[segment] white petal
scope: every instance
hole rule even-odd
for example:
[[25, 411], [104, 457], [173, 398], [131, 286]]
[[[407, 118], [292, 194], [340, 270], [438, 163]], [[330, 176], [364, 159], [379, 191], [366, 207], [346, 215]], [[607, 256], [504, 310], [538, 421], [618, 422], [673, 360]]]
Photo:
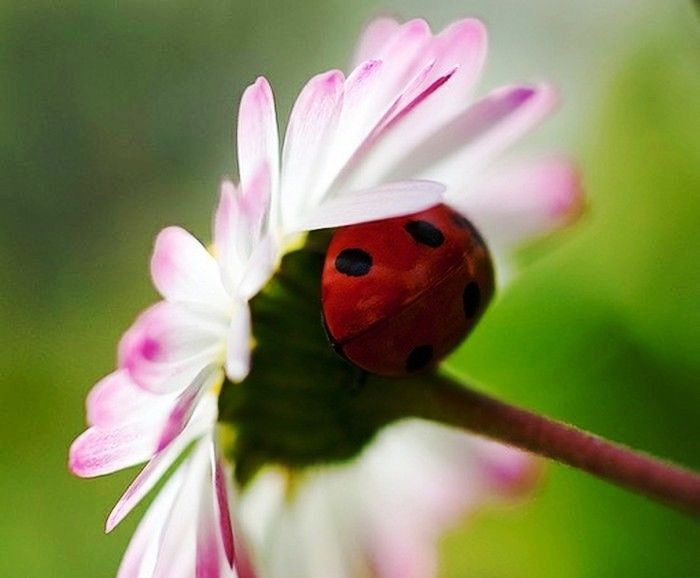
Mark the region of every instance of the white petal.
[[[178, 396], [168, 416], [162, 431], [158, 446], [158, 451], [165, 449], [168, 445], [181, 435], [190, 423], [204, 396], [210, 395], [214, 388], [223, 383], [223, 372], [215, 365], [209, 365], [204, 368], [195, 378], [191, 384]], [[215, 414], [208, 426], [213, 427]]]
[[296, 101], [290, 116], [283, 148], [281, 195], [280, 199], [282, 216], [286, 228], [288, 224], [298, 222], [308, 207], [312, 207], [325, 192], [319, 188], [319, 183], [324, 180], [324, 160], [333, 144], [343, 99], [343, 74], [338, 71], [332, 71], [313, 77], [303, 89]]
[[128, 370], [132, 378], [142, 387], [155, 393], [168, 393], [181, 390], [188, 386], [205, 366], [223, 360], [228, 322], [227, 316], [200, 306], [160, 302], [145, 311], [123, 336], [119, 346], [119, 366]]
[[[207, 479], [203, 481], [200, 497], [197, 530], [197, 548], [196, 561], [197, 578], [220, 578], [229, 577], [233, 578], [234, 572], [232, 568], [233, 560], [233, 549], [230, 550], [230, 555], [226, 553], [225, 542], [232, 548], [233, 542], [232, 527], [228, 518], [227, 502], [221, 493], [226, 491], [225, 486], [219, 483], [220, 468], [218, 466], [213, 444], [209, 446], [210, 468], [207, 474]], [[225, 532], [229, 535], [224, 536], [221, 532]], [[221, 509], [225, 506], [226, 510]]]
[[206, 436], [199, 441], [186, 461], [181, 467], [185, 468], [185, 475], [164, 530], [157, 564], [152, 578], [233, 578], [234, 574], [229, 565], [225, 555], [218, 516], [217, 500], [215, 496], [215, 466], [213, 460], [214, 443], [211, 436]]
[[232, 315], [227, 342], [226, 367], [226, 374], [233, 382], [241, 382], [247, 375], [250, 368], [251, 344], [251, 321], [249, 308], [246, 302], [242, 301], [236, 303], [235, 309]]
[[211, 429], [214, 425], [216, 417], [216, 400], [214, 395], [210, 394], [198, 411], [199, 417], [191, 421], [181, 435], [177, 436], [169, 445], [157, 453], [148, 463], [130, 485], [115, 506], [109, 516], [106, 525], [106, 532], [111, 532], [150, 491], [173, 464], [191, 442]]
[[431, 40], [431, 34], [429, 26], [424, 20], [414, 19], [400, 26], [371, 58], [383, 61], [381, 84], [375, 88], [372, 97], [383, 104], [395, 100], [398, 95], [406, 91], [407, 87], [413, 83], [418, 75], [432, 60], [428, 50]]
[[329, 165], [326, 176], [329, 180], [333, 180], [362, 143], [386, 114], [395, 98], [382, 100], [377, 97], [377, 91], [383, 81], [383, 62], [376, 60], [371, 60], [361, 64], [349, 75], [344, 84], [343, 104], [338, 124], [337, 135], [326, 161]]
[[[526, 87], [508, 87], [497, 90], [464, 110], [462, 114], [442, 125], [415, 123], [416, 115], [420, 115], [431, 100], [423, 101], [420, 106], [387, 127], [361, 159], [347, 178], [346, 186], [388, 180], [411, 178], [426, 178], [444, 182], [452, 192], [470, 182], [475, 172], [494, 156], [509, 146], [543, 119], [552, 109], [556, 101], [554, 91], [548, 86]], [[449, 82], [444, 85], [444, 91], [449, 89]]]
[[[487, 33], [483, 24], [476, 19], [466, 19], [452, 24], [432, 39], [430, 45], [426, 50], [426, 54], [434, 63], [429, 72], [429, 76], [421, 83], [421, 89], [425, 94], [414, 106], [405, 108], [386, 130], [391, 135], [383, 135], [391, 142], [381, 148], [389, 153], [384, 155], [384, 162], [390, 165], [391, 159], [396, 159], [408, 153], [437, 128], [449, 123], [463, 111], [470, 101], [474, 87], [483, 66], [487, 50]], [[415, 174], [410, 172], [399, 178], [405, 178]]]
[[164, 525], [167, 521], [175, 499], [182, 483], [183, 471], [179, 468], [168, 481], [149, 508], [131, 540], [127, 550], [120, 566], [117, 578], [152, 578], [158, 553], [159, 545]]
[[354, 61], [355, 65], [367, 60], [377, 58], [384, 47], [392, 38], [401, 25], [395, 19], [384, 17], [379, 17], [370, 22], [365, 28], [359, 38], [355, 52]]
[[184, 229], [177, 227], [168, 227], [158, 235], [151, 261], [151, 272], [153, 281], [157, 289], [166, 300], [173, 302], [185, 302], [204, 303], [214, 308], [225, 309], [227, 297], [221, 282], [218, 268], [215, 260], [200, 242]]
[[486, 175], [461, 196], [454, 194], [450, 204], [465, 215], [476, 226], [492, 249], [499, 251], [509, 251], [524, 243], [547, 234], [571, 222], [580, 214], [583, 204], [583, 196], [578, 173], [572, 163], [563, 159], [548, 158], [513, 167], [501, 167]]
[[438, 204], [445, 189], [443, 185], [430, 181], [404, 181], [384, 185], [367, 190], [348, 193], [331, 199], [323, 203], [302, 222], [300, 230], [310, 230], [335, 227], [383, 219], [417, 212]]
[[[476, 171], [501, 154], [538, 125], [553, 111], [557, 102], [557, 92], [548, 84], [531, 87], [510, 87], [499, 89], [474, 105], [462, 115], [424, 141], [413, 153], [415, 164], [411, 170], [417, 170], [422, 175], [441, 174], [452, 191], [469, 182]], [[408, 168], [410, 162], [407, 157], [394, 169], [401, 174]]]
[[250, 260], [258, 250], [267, 226], [267, 219], [269, 215], [269, 176], [264, 167], [250, 183], [246, 191], [239, 190], [229, 181], [223, 181], [221, 188], [220, 201], [215, 215], [214, 226], [214, 234], [217, 256], [221, 269], [221, 276], [230, 296], [237, 297], [240, 293], [240, 286], [250, 267]]
[[277, 241], [273, 235], [267, 235], [261, 239], [248, 260], [246, 272], [238, 288], [238, 294], [243, 299], [250, 299], [262, 289], [274, 273], [280, 258], [280, 250]]
[[138, 386], [130, 376], [128, 370], [120, 369], [102, 379], [91, 389], [86, 400], [88, 424], [92, 426], [108, 427], [135, 420], [148, 413], [152, 410], [153, 404], [162, 401], [161, 397], [151, 393]]
[[[380, 578], [421, 577], [435, 574], [437, 564], [436, 545], [441, 533], [459, 520], [461, 516], [485, 503], [515, 493], [512, 488], [523, 487], [522, 480], [530, 477], [532, 460], [525, 454], [443, 426], [412, 420], [389, 426], [360, 459], [358, 478], [363, 480], [366, 510], [368, 517], [356, 532], [366, 533]], [[505, 476], [499, 480], [501, 470]]]
[[111, 473], [144, 462], [152, 457], [156, 452], [161, 429], [167, 415], [168, 406], [154, 407], [151, 415], [144, 415], [141, 419], [107, 427], [94, 426], [89, 428], [74, 441], [70, 448], [69, 465], [71, 471], [81, 477], [93, 477]]
[[201, 492], [206, 480], [205, 476], [208, 459], [208, 446], [204, 438], [198, 442], [191, 454], [180, 467], [183, 471], [183, 478], [163, 529], [157, 560], [153, 573], [153, 578], [193, 578], [196, 574], [196, 531]]
[[279, 175], [279, 141], [274, 99], [269, 83], [264, 77], [259, 77], [256, 82], [245, 90], [241, 100], [239, 111], [237, 137], [240, 180], [242, 190], [247, 193], [260, 178], [260, 171], [266, 171], [264, 180], [269, 188], [264, 194], [268, 198], [272, 198], [278, 187]]

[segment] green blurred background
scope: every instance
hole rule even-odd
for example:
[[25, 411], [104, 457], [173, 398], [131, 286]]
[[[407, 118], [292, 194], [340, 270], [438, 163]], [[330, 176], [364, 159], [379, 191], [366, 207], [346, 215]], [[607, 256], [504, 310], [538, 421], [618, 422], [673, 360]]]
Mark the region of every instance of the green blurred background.
[[[590, 212], [576, 230], [522, 254], [524, 273], [494, 307], [472, 339], [449, 361], [452, 366], [505, 398], [700, 469], [700, 243], [697, 232], [700, 209], [700, 25], [691, 1], [471, 1], [441, 0], [260, 2], [214, 1], [18, 1], [0, 2], [0, 363], [0, 578], [113, 576], [138, 516], [132, 517], [109, 538], [101, 534], [104, 517], [134, 472], [93, 481], [74, 480], [65, 469], [67, 446], [83, 426], [83, 398], [90, 385], [113, 367], [115, 343], [138, 311], [155, 298], [146, 273], [153, 237], [164, 224], [183, 224], [206, 239], [219, 176], [234, 171], [233, 131], [237, 101], [244, 87], [260, 73], [271, 78], [283, 118], [304, 78], [323, 69], [344, 65], [362, 23], [378, 12], [427, 17], [437, 29], [459, 15], [481, 15], [490, 26], [492, 51], [483, 90], [498, 83], [549, 78], [561, 86], [567, 101], [561, 112], [529, 145], [571, 150], [581, 161], [590, 198]], [[700, 568], [700, 525], [688, 518], [560, 466], [550, 466], [535, 498], [518, 507], [483, 512], [443, 540], [444, 577], [556, 577], [697, 576]]]

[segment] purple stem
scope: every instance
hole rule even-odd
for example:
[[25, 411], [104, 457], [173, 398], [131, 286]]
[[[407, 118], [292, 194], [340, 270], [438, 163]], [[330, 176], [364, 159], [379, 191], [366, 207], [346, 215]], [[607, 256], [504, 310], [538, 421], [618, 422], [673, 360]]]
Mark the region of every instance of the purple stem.
[[696, 516], [700, 516], [700, 475], [689, 470], [606, 440], [574, 427], [508, 404], [472, 390], [448, 378], [440, 377], [423, 390], [426, 397], [419, 401], [418, 416], [455, 426], [566, 464]]

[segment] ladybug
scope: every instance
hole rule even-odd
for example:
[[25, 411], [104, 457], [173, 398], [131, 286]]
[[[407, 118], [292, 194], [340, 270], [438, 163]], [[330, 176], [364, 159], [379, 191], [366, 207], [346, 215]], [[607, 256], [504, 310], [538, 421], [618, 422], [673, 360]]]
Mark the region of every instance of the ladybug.
[[479, 234], [465, 217], [443, 204], [415, 214], [339, 228], [332, 237], [326, 254], [321, 285], [322, 312], [326, 331], [333, 348], [349, 361], [367, 372], [388, 376], [404, 376], [432, 367], [454, 349], [473, 328], [494, 294], [494, 270], [488, 250]]

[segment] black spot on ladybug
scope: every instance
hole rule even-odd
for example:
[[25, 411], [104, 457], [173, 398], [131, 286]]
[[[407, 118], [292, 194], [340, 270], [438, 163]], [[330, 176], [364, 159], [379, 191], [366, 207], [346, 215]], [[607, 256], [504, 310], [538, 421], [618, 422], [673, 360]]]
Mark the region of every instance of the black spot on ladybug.
[[434, 353], [433, 351], [433, 347], [429, 345], [424, 345], [414, 348], [408, 356], [406, 362], [405, 367], [408, 372], [413, 372], [418, 371], [426, 367], [430, 363], [433, 358]]
[[350, 276], [357, 277], [366, 275], [370, 272], [373, 262], [370, 254], [363, 250], [355, 248], [343, 249], [336, 258], [335, 263], [335, 267], [341, 273]]
[[444, 235], [439, 229], [429, 222], [422, 220], [413, 220], [415, 221], [410, 221], [405, 225], [405, 229], [412, 237], [418, 243], [426, 245], [432, 248], [440, 247], [444, 241]]
[[465, 316], [468, 318], [473, 318], [476, 314], [481, 303], [481, 292], [477, 282], [469, 282], [465, 288], [463, 294], [463, 304]]
[[456, 212], [452, 212], [451, 217], [450, 217], [455, 226], [461, 229], [470, 231], [473, 236], [478, 243], [483, 246], [486, 246], [484, 241], [480, 233], [468, 219], [462, 215]]

